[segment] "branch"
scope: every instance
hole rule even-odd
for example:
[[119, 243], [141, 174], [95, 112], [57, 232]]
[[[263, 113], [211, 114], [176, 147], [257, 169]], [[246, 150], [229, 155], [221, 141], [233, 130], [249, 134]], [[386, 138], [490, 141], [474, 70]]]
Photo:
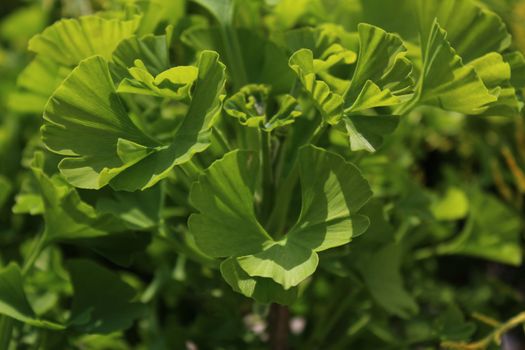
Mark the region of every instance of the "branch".
[[508, 322], [503, 323], [496, 328], [488, 335], [480, 340], [471, 343], [461, 342], [454, 342], [448, 341], [442, 342], [441, 347], [445, 349], [456, 350], [483, 350], [487, 349], [489, 345], [493, 342], [499, 345], [501, 342], [501, 338], [506, 332], [523, 323], [525, 323], [525, 312], [523, 312], [506, 321]]

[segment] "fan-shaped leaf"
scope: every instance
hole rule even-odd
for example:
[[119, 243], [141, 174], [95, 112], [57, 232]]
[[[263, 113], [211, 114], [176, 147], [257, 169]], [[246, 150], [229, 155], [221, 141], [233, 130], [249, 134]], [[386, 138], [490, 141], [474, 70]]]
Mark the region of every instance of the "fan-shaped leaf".
[[[87, 59], [80, 64], [56, 91], [48, 103], [44, 116], [45, 123], [42, 129], [44, 142], [50, 150], [65, 157], [59, 164], [60, 171], [70, 183], [79, 188], [100, 188], [110, 183], [114, 188], [131, 191], [150, 187], [166, 176], [173, 167], [189, 160], [196, 153], [201, 152], [208, 147], [210, 130], [221, 105], [219, 97], [224, 85], [224, 66], [219, 62], [217, 53], [203, 52], [199, 61], [198, 72], [192, 99], [187, 113], [171, 144], [163, 145], [146, 135], [131, 121], [121, 100], [117, 95], [105, 60], [98, 56]], [[170, 69], [166, 74], [166, 79], [170, 79]]]
[[[190, 216], [189, 226], [198, 246], [204, 253], [217, 257], [234, 258], [239, 267], [250, 276], [271, 279], [283, 286], [287, 290], [297, 285], [315, 271], [318, 261], [317, 252], [346, 244], [354, 237], [364, 232], [370, 223], [367, 218], [356, 214], [371, 196], [370, 188], [357, 169], [338, 156], [314, 147], [305, 147], [300, 152], [300, 173], [302, 192], [302, 207], [299, 219], [284, 238], [276, 241], [270, 236], [258, 222], [253, 205], [259, 168], [258, 159], [254, 153], [245, 151], [236, 151], [228, 153], [223, 159], [214, 163], [192, 188], [190, 199], [193, 205], [201, 213]], [[244, 294], [252, 295], [258, 280], [237, 276], [234, 280], [235, 270], [230, 264], [228, 270], [229, 282], [236, 280], [232, 288], [243, 290]], [[247, 291], [238, 286], [239, 280], [249, 280], [251, 290]], [[310, 169], [317, 169], [314, 174]]]

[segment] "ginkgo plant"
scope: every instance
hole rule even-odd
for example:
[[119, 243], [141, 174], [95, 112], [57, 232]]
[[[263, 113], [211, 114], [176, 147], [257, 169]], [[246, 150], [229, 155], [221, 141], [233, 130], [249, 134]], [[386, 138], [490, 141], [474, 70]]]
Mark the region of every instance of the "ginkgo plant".
[[[88, 15], [58, 19], [27, 42], [33, 59], [21, 72], [7, 102], [9, 113], [40, 117], [21, 154], [20, 182], [0, 177], [0, 203], [18, 188], [12, 211], [16, 218], [32, 217], [26, 226], [12, 222], [14, 232], [24, 228], [32, 232], [15, 256], [0, 254], [0, 348], [87, 348], [92, 349], [149, 348], [206, 348], [264, 348], [265, 335], [242, 337], [226, 330], [229, 313], [241, 313], [239, 303], [252, 307], [256, 316], [268, 317], [270, 341], [273, 349], [300, 348], [413, 348], [429, 342], [466, 350], [476, 327], [463, 316], [460, 301], [446, 296], [447, 286], [436, 284], [443, 293], [433, 301], [429, 291], [435, 269], [429, 262], [441, 256], [470, 256], [519, 267], [522, 260], [520, 215], [483, 189], [483, 182], [467, 184], [461, 170], [435, 168], [443, 184], [435, 187], [414, 179], [420, 143], [438, 137], [427, 128], [422, 115], [446, 132], [461, 135], [461, 123], [504, 123], [520, 118], [525, 80], [525, 59], [515, 46], [503, 19], [486, 7], [469, 0], [340, 1], [242, 1], [238, 0], [116, 1], [94, 1]], [[184, 286], [198, 290], [204, 303], [223, 303], [218, 322], [201, 321], [197, 330], [170, 319], [172, 292], [183, 301]], [[322, 307], [328, 299], [331, 303], [313, 324], [311, 336], [288, 340], [290, 310], [299, 314]], [[392, 317], [406, 320], [406, 338], [399, 340], [387, 322]], [[498, 340], [499, 332], [523, 321], [517, 317], [483, 340], [481, 349]], [[329, 338], [345, 312], [355, 317], [334, 340]], [[409, 289], [401, 268], [405, 263], [414, 267]], [[426, 334], [411, 322], [427, 314]], [[331, 286], [334, 295], [323, 300], [323, 283]], [[214, 326], [223, 335], [211, 334], [209, 342], [202, 340]], [[448, 311], [437, 315], [434, 308], [449, 303]], [[169, 337], [171, 321], [179, 338]], [[369, 336], [358, 333], [369, 327]]]

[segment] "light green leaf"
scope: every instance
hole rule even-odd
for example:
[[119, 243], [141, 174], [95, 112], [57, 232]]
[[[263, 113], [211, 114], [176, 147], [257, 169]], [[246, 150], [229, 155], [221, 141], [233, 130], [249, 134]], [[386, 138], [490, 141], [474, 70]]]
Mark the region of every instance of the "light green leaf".
[[44, 213], [44, 202], [40, 193], [39, 184], [35, 177], [31, 176], [27, 176], [22, 183], [21, 190], [15, 197], [15, 204], [12, 209], [13, 213], [18, 214], [23, 214], [38, 215]]
[[277, 128], [292, 124], [296, 118], [300, 116], [301, 112], [297, 108], [298, 104], [295, 98], [289, 95], [284, 95], [277, 98], [278, 109], [273, 116], [267, 116], [270, 106], [270, 88], [265, 85], [247, 85], [238, 92], [225, 101], [224, 108], [227, 114], [237, 119], [241, 125], [252, 127], [259, 127], [266, 131], [271, 131]]
[[[50, 99], [45, 109], [42, 133], [44, 142], [51, 151], [67, 157], [60, 162], [59, 168], [66, 179], [75, 186], [83, 188], [100, 188], [106, 185], [114, 177], [127, 167], [131, 166], [134, 162], [124, 163], [116, 152], [120, 140], [127, 141], [153, 148], [158, 145], [139, 130], [133, 123], [128, 116], [124, 105], [117, 95], [105, 60], [97, 55], [82, 62], [60, 86]], [[147, 150], [134, 160], [136, 162], [147, 155]]]
[[68, 327], [87, 333], [107, 334], [112, 332], [129, 328], [134, 320], [142, 315], [144, 311], [143, 304], [132, 302], [136, 293], [133, 288], [119, 278], [115, 273], [87, 260], [73, 260], [68, 263], [68, 269], [70, 273], [74, 291], [71, 315], [68, 322]]
[[132, 20], [106, 19], [95, 15], [72, 19], [64, 19], [55, 23], [29, 41], [29, 49], [37, 54], [36, 58], [32, 61], [20, 75], [18, 79], [19, 89], [9, 98], [9, 105], [19, 112], [26, 113], [42, 113], [48, 99], [64, 79], [79, 62], [94, 55], [101, 55], [109, 59], [117, 46], [121, 41], [134, 33], [139, 23], [140, 17], [136, 17]]
[[198, 68], [191, 66], [180, 66], [171, 68], [153, 77], [141, 60], [135, 60], [135, 66], [128, 69], [132, 79], [124, 79], [118, 87], [117, 92], [119, 93], [138, 94], [155, 96], [179, 100], [190, 98], [190, 91], [193, 84], [196, 80], [198, 76]]
[[17, 80], [18, 90], [9, 96], [9, 107], [18, 112], [23, 113], [41, 113], [43, 110], [50, 96], [71, 71], [69, 67], [62, 66], [51, 59], [42, 56], [38, 56], [22, 71]]
[[170, 68], [168, 35], [161, 35], [157, 36], [151, 35], [147, 35], [142, 37], [133, 36], [129, 38], [122, 40], [112, 54], [112, 62], [110, 66], [113, 75], [116, 76], [118, 81], [125, 77], [129, 77], [128, 69], [134, 66], [135, 60], [140, 60], [151, 74], [156, 75]]
[[469, 211], [469, 200], [465, 192], [458, 188], [450, 187], [445, 193], [442, 198], [440, 198], [432, 204], [430, 209], [432, 213], [437, 220], [458, 220], [466, 217]]
[[520, 216], [491, 195], [480, 192], [475, 192], [469, 196], [470, 200], [470, 213], [464, 228], [452, 241], [442, 244], [437, 247], [437, 252], [444, 255], [451, 254], [467, 255], [486, 259], [510, 265], [519, 266], [522, 261], [522, 253], [520, 239], [522, 224]]
[[140, 21], [140, 17], [136, 17], [131, 20], [107, 19], [95, 15], [81, 17], [77, 19], [63, 19], [44, 30], [44, 32], [33, 37], [29, 42], [29, 49], [42, 57], [46, 57], [59, 64], [65, 66], [74, 66], [84, 59], [94, 55], [98, 55], [103, 56], [107, 60], [111, 59], [113, 52], [121, 40], [132, 35], [135, 31]]
[[186, 0], [174, 0], [170, 1], [160, 0], [133, 0], [132, 3], [138, 8], [137, 12], [141, 15], [141, 19], [139, 27], [136, 32], [139, 34], [149, 34], [155, 32], [159, 29], [159, 26], [169, 23], [171, 25], [176, 25], [178, 22], [185, 14]]
[[312, 51], [308, 49], [301, 49], [293, 54], [290, 58], [289, 64], [291, 69], [296, 73], [302, 85], [309, 95], [316, 108], [322, 116], [325, 122], [332, 124], [337, 124], [342, 117], [343, 113], [343, 106], [344, 100], [340, 95], [333, 93], [328, 85], [324, 81], [316, 79], [314, 63], [314, 57]]
[[252, 277], [247, 274], [239, 265], [235, 259], [230, 258], [223, 261], [220, 266], [221, 273], [226, 282], [231, 286], [233, 290], [246, 296], [246, 297], [250, 297], [261, 303], [268, 303], [275, 302], [280, 304], [289, 305], [293, 303], [297, 299], [298, 293], [298, 288], [296, 287], [286, 290], [279, 284], [268, 278]]
[[[113, 188], [130, 191], [149, 188], [168, 175], [172, 168], [191, 159], [193, 154], [204, 151], [209, 145], [209, 138], [214, 121], [221, 107], [221, 101], [219, 97], [224, 85], [224, 65], [218, 61], [218, 54], [208, 51], [202, 53], [198, 65], [198, 75], [188, 111], [180, 126], [176, 131], [171, 144], [163, 144], [145, 135], [130, 119], [122, 101], [117, 94], [110, 76], [107, 63], [103, 58], [96, 56], [82, 62], [54, 93], [46, 108], [42, 130], [44, 142], [50, 150], [65, 157], [59, 164], [60, 171], [68, 181], [76, 187], [92, 189], [98, 189], [110, 183]], [[172, 79], [168, 70], [166, 79]]]
[[331, 24], [322, 24], [315, 28], [308, 27], [291, 30], [281, 34], [282, 38], [277, 37], [292, 53], [304, 49], [309, 49], [313, 52], [314, 62], [314, 70], [316, 74], [323, 72], [328, 72], [329, 69], [339, 64], [352, 64], [356, 62], [357, 58], [356, 52], [344, 46], [347, 37], [352, 36], [341, 27]]
[[458, 56], [447, 40], [447, 34], [440, 26], [437, 21], [435, 21], [427, 39], [423, 41], [423, 68], [419, 83], [419, 99], [421, 103], [435, 105], [445, 109], [468, 114], [480, 114], [487, 110], [490, 105], [498, 100], [498, 91], [489, 91], [473, 66], [463, 64], [460, 56]]
[[[368, 218], [356, 214], [371, 196], [370, 188], [357, 169], [339, 156], [314, 147], [310, 146], [302, 149], [299, 156], [302, 202], [301, 214], [297, 222], [282, 239], [276, 241], [267, 233], [257, 220], [254, 208], [254, 197], [259, 169], [258, 158], [253, 152], [243, 151], [232, 151], [211, 166], [193, 187], [190, 196], [191, 203], [201, 213], [190, 216], [189, 227], [199, 248], [206, 254], [216, 257], [234, 258], [239, 267], [251, 277], [259, 277], [272, 280], [280, 284], [286, 291], [295, 286], [314, 273], [318, 263], [317, 252], [346, 244], [365, 231], [369, 224]], [[239, 289], [245, 294], [251, 295], [258, 280], [240, 277], [233, 278], [233, 267], [228, 265], [230, 280], [236, 281], [231, 287]], [[238, 286], [238, 280], [249, 280], [251, 290], [247, 291]], [[316, 169], [315, 173], [310, 169]]]
[[39, 319], [35, 314], [28, 300], [23, 287], [22, 273], [18, 265], [12, 263], [0, 270], [0, 314], [5, 315], [32, 326], [57, 330], [65, 329], [65, 327], [59, 324]]
[[498, 15], [473, 1], [457, 0], [417, 0], [417, 11], [422, 31], [422, 38], [428, 38], [430, 32], [435, 31], [432, 29], [434, 20], [437, 19], [442, 28], [447, 32], [447, 40], [466, 64], [472, 60], [492, 52], [502, 52], [510, 46], [511, 42], [511, 37], [507, 30], [504, 22]]
[[256, 277], [270, 278], [281, 285], [286, 290], [296, 286], [315, 272], [319, 261], [319, 257], [309, 246], [308, 242], [303, 243], [299, 238], [290, 236], [290, 239], [285, 238], [277, 242], [268, 243], [260, 253], [246, 256], [242, 256], [236, 259], [239, 266], [251, 276]]
[[30, 38], [32, 36], [41, 31], [46, 25], [48, 15], [39, 4], [24, 4], [25, 6], [18, 7], [9, 12], [4, 16], [0, 25], [0, 37], [5, 40], [9, 41], [13, 47], [19, 46], [20, 44], [25, 45]]
[[163, 145], [161, 149], [146, 158], [136, 166], [130, 168], [125, 171], [116, 179], [112, 183], [112, 188], [131, 191], [139, 188], [144, 189], [151, 187], [169, 174], [173, 167], [187, 162], [196, 154], [204, 151], [209, 147], [211, 131], [216, 119], [222, 108], [222, 100], [221, 95], [225, 82], [225, 67], [220, 61], [217, 53], [210, 51], [202, 51], [198, 63], [198, 76], [195, 83], [189, 108], [180, 126], [175, 132], [171, 144]]
[[498, 53], [492, 52], [471, 61], [469, 65], [473, 66], [476, 72], [482, 80], [485, 85], [493, 94], [498, 95], [498, 100], [489, 107], [484, 113], [488, 115], [499, 115], [518, 116], [523, 104], [517, 98], [515, 89], [511, 84], [511, 80], [512, 70], [510, 64], [504, 61], [504, 57]]

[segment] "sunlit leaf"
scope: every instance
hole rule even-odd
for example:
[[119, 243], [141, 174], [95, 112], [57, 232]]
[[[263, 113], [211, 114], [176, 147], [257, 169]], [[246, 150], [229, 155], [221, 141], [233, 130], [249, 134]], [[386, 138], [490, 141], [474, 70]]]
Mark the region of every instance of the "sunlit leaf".
[[[190, 216], [189, 226], [198, 246], [204, 253], [217, 257], [234, 258], [241, 269], [251, 277], [269, 278], [283, 286], [287, 290], [297, 285], [313, 273], [318, 265], [317, 252], [346, 244], [354, 237], [364, 232], [369, 224], [368, 218], [355, 214], [372, 195], [367, 183], [356, 168], [336, 155], [313, 147], [305, 147], [300, 154], [300, 173], [302, 192], [302, 210], [297, 222], [281, 240], [274, 240], [258, 222], [254, 208], [254, 194], [259, 167], [257, 158], [253, 152], [234, 151], [229, 153], [221, 160], [212, 165], [193, 187], [190, 196], [192, 204], [201, 213]], [[232, 266], [229, 266], [229, 276], [232, 281]], [[318, 169], [315, 173], [310, 169]], [[246, 294], [254, 293], [242, 291]]]
[[[174, 166], [190, 160], [193, 154], [204, 151], [209, 145], [209, 137], [215, 118], [221, 107], [219, 96], [224, 84], [224, 66], [219, 62], [217, 53], [203, 52], [198, 65], [198, 73], [192, 99], [187, 113], [180, 127], [176, 132], [171, 144], [162, 144], [148, 136], [133, 123], [128, 115], [122, 100], [118, 96], [110, 76], [107, 63], [103, 58], [97, 56], [83, 61], [61, 85], [50, 100], [44, 115], [43, 138], [47, 147], [54, 152], [65, 157], [59, 165], [61, 172], [70, 183], [79, 188], [98, 189], [110, 183], [112, 187], [130, 191], [149, 188], [166, 176]], [[170, 79], [168, 70], [166, 79]]]

